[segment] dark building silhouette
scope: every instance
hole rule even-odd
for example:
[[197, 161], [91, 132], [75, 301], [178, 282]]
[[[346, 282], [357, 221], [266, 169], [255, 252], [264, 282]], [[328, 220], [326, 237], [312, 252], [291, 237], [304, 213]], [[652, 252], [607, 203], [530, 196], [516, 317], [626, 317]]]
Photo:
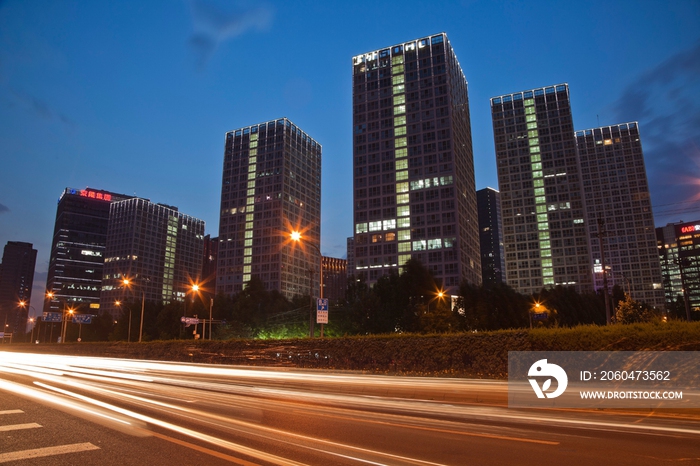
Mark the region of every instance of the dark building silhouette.
[[217, 267], [217, 262], [219, 241], [217, 237], [211, 238], [211, 234], [204, 237], [203, 248], [203, 257], [201, 277], [204, 289], [213, 296], [215, 292]]
[[347, 237], [347, 272], [348, 276], [354, 275], [355, 265], [354, 237]]
[[[37, 251], [31, 243], [10, 241], [5, 245], [0, 270], [0, 323], [2, 332], [16, 334], [24, 334], [26, 328], [28, 311], [30, 305]], [[24, 301], [24, 307], [19, 303]]]
[[477, 191], [477, 199], [480, 239], [482, 282], [485, 286], [491, 286], [504, 282], [505, 270], [505, 261], [500, 213], [500, 193], [492, 188], [485, 188]]
[[322, 256], [324, 288], [324, 298], [328, 298], [332, 302], [345, 301], [347, 286], [347, 260]]

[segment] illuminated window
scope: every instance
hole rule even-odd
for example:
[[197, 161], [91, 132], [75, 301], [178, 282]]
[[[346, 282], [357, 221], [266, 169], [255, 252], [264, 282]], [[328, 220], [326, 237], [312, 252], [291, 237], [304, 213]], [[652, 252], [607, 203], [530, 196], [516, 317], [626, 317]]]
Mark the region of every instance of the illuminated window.
[[444, 186], [447, 185], [451, 185], [453, 182], [453, 178], [450, 174], [450, 176], [441, 177], [440, 180], [440, 184]]
[[365, 233], [368, 231], [367, 227], [367, 223], [358, 223], [360, 224], [356, 224], [356, 232], [357, 234], [361, 233]]
[[427, 244], [425, 240], [420, 240], [418, 241], [413, 241], [412, 245], [413, 245], [412, 249], [414, 250], [412, 251], [421, 251], [426, 250]]
[[536, 120], [536, 116], [534, 115], [527, 115], [526, 117], [526, 121], [529, 122], [535, 122]]
[[411, 243], [409, 242], [398, 243], [398, 251], [401, 252], [411, 252]]
[[398, 116], [394, 118], [394, 125], [397, 126], [405, 125], [406, 123], [406, 117], [404, 116]]
[[408, 165], [408, 160], [406, 159], [402, 159], [404, 160], [397, 160], [395, 164], [396, 169], [399, 170], [407, 169]]
[[399, 230], [398, 233], [398, 237], [399, 241], [407, 241], [411, 239], [410, 236], [410, 230]]
[[407, 156], [407, 149], [405, 148], [395, 149], [395, 158], [402, 158]]
[[539, 139], [537, 138], [532, 138], [534, 139], [529, 139], [529, 145], [531, 146], [535, 146], [539, 144]]
[[396, 196], [396, 200], [397, 204], [405, 204], [409, 203], [409, 195], [407, 194], [399, 194]]
[[408, 217], [404, 217], [402, 218], [398, 218], [397, 221], [397, 228], [406, 228], [410, 227], [410, 218]]
[[535, 196], [543, 196], [545, 193], [545, 189], [543, 188], [535, 188]]
[[401, 136], [406, 134], [406, 127], [404, 126], [399, 127], [395, 128], [395, 136]]
[[386, 232], [385, 239], [387, 241], [394, 241], [396, 238], [396, 233], [392, 232], [388, 232], [387, 234]]
[[382, 222], [380, 221], [377, 221], [373, 222], [369, 222], [369, 231], [380, 231]]
[[404, 75], [402, 74], [400, 75], [394, 75], [392, 78], [392, 84], [394, 85], [403, 84], [404, 82]]
[[533, 129], [537, 129], [537, 123], [535, 122], [531, 122], [527, 123], [527, 128], [528, 130]]
[[402, 65], [392, 66], [392, 74], [395, 75], [399, 74], [404, 72], [404, 66]]
[[438, 249], [442, 248], [442, 240], [440, 239], [429, 239], [427, 243], [427, 247], [429, 250], [432, 249]]
[[528, 131], [528, 137], [531, 138], [537, 138], [538, 136], [538, 131], [536, 130], [532, 130]]
[[400, 147], [405, 147], [407, 144], [407, 138], [403, 137], [401, 137], [395, 139], [395, 147], [399, 148]]
[[530, 156], [531, 162], [540, 162], [541, 160], [541, 156], [539, 154], [535, 154]]
[[396, 229], [396, 221], [395, 219], [392, 219], [388, 220], [384, 220], [383, 223], [383, 230], [389, 230]]
[[397, 216], [401, 217], [406, 216], [407, 216], [411, 213], [410, 212], [409, 206], [400, 206], [398, 207], [397, 208]]
[[548, 224], [546, 223], [539, 223], [538, 226], [538, 230], [548, 230]]
[[531, 154], [536, 153], [540, 153], [540, 149], [539, 146], [533, 146], [535, 147], [530, 147], [530, 152]]
[[393, 57], [392, 58], [392, 65], [396, 65], [404, 63], [404, 59], [403, 55], [398, 55]]
[[396, 172], [396, 181], [400, 181], [407, 180], [408, 178], [408, 172], [407, 170], [405, 171], [400, 171]]
[[405, 88], [403, 84], [401, 84], [393, 87], [393, 93], [394, 95], [403, 93], [405, 92]]
[[541, 252], [541, 257], [550, 257], [552, 256], [551, 249], [542, 249]]
[[408, 192], [408, 182], [405, 182], [401, 183], [397, 183], [396, 186], [396, 192], [399, 193], [404, 193]]
[[398, 260], [398, 265], [401, 266], [405, 265], [406, 261], [407, 263], [409, 259], [410, 261], [411, 255], [409, 254], [405, 254], [403, 255], [399, 255]]
[[396, 107], [394, 107], [394, 115], [396, 115], [405, 114], [406, 110], [405, 109], [405, 105], [400, 105]]
[[393, 104], [396, 105], [400, 105], [405, 103], [405, 95], [401, 94], [393, 97]]

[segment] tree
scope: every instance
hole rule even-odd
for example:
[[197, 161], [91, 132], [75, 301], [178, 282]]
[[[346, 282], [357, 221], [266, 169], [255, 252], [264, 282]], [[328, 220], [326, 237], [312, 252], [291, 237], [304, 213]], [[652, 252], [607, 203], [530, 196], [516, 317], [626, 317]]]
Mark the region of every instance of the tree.
[[659, 313], [654, 309], [645, 304], [633, 300], [630, 295], [627, 295], [626, 299], [618, 304], [615, 315], [616, 322], [622, 324], [627, 324], [645, 322], [651, 322], [659, 319], [660, 317]]

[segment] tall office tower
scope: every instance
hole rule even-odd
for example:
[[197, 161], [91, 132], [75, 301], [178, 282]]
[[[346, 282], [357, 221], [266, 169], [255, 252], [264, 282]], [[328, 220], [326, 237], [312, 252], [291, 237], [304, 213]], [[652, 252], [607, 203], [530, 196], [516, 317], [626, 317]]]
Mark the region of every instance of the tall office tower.
[[574, 286], [579, 292], [593, 291], [586, 220], [570, 105], [568, 84], [561, 84], [491, 98], [491, 104], [503, 222], [506, 259], [507, 284], [523, 294], [537, 293], [543, 288], [559, 285]]
[[112, 202], [123, 200], [132, 197], [126, 195], [88, 188], [84, 189], [65, 188], [58, 201], [46, 287], [47, 294], [51, 293], [53, 298], [44, 300], [44, 312], [60, 312], [64, 306], [81, 306], [79, 312], [89, 313], [91, 308], [96, 314], [99, 306], [110, 206]]
[[[700, 247], [696, 249], [692, 246], [696, 243], [700, 244], [700, 220], [692, 223], [677, 222], [668, 224], [664, 227], [656, 228], [657, 245], [666, 305], [670, 305], [678, 298], [684, 298], [685, 283], [686, 275], [688, 279], [688, 295], [695, 307], [700, 307]], [[682, 236], [685, 249], [684, 259], [681, 263], [679, 252]], [[697, 250], [696, 255], [688, 254], [688, 251]], [[694, 233], [696, 223], [698, 227], [698, 233]]]
[[332, 302], [345, 301], [347, 286], [347, 260], [324, 256], [322, 257], [323, 275], [324, 298], [328, 298]]
[[204, 237], [203, 248], [203, 259], [201, 277], [205, 290], [213, 295], [215, 291], [216, 283], [217, 262], [219, 241], [217, 237], [211, 238], [210, 234]]
[[370, 285], [380, 277], [397, 271], [411, 258], [420, 259], [445, 286], [454, 292], [462, 280], [477, 284], [481, 282], [477, 212], [467, 82], [446, 35], [442, 33], [370, 52], [353, 57], [353, 126], [355, 270], [349, 272], [364, 275]]
[[[0, 270], [0, 318], [1, 332], [12, 333], [13, 335], [24, 334], [26, 328], [27, 318], [31, 297], [36, 259], [37, 252], [31, 243], [10, 241], [5, 245]], [[23, 307], [19, 302], [24, 302]]]
[[346, 272], [349, 277], [354, 275], [355, 265], [355, 254], [354, 241], [354, 237], [347, 237], [347, 263]]
[[[242, 128], [226, 133], [222, 183], [217, 282], [216, 292], [231, 295], [241, 292], [254, 275], [264, 282], [266, 289], [279, 291], [288, 298], [311, 294], [318, 296], [321, 261], [320, 251], [321, 165], [321, 145], [286, 118]], [[290, 242], [290, 232], [301, 231], [302, 238], [299, 243]]]
[[503, 240], [501, 216], [500, 193], [492, 188], [484, 188], [476, 192], [477, 198], [480, 242], [482, 277], [482, 283], [486, 286], [492, 286], [501, 283], [505, 283], [505, 258]]
[[[174, 301], [183, 301], [191, 284], [199, 282], [202, 268], [204, 233], [205, 225], [203, 221], [179, 212], [176, 207], [153, 203], [145, 199], [134, 198], [111, 203], [100, 302], [102, 311], [117, 316], [121, 312], [115, 301], [128, 299], [167, 304]], [[127, 289], [122, 283], [126, 277], [134, 283]]]
[[[608, 286], [618, 285], [630, 293], [633, 299], [661, 308], [665, 304], [653, 214], [639, 132], [637, 122], [578, 131], [575, 133], [588, 221], [590, 248], [595, 289], [603, 289], [603, 257], [605, 258]], [[604, 249], [601, 253], [601, 238]]]

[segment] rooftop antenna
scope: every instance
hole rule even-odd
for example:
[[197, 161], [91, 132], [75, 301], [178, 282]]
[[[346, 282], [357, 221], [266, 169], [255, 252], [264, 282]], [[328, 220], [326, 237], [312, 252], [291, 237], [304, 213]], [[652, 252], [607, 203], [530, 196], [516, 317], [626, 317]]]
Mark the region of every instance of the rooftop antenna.
[[599, 128], [600, 126], [599, 115], [595, 115], [597, 116], [597, 124]]

